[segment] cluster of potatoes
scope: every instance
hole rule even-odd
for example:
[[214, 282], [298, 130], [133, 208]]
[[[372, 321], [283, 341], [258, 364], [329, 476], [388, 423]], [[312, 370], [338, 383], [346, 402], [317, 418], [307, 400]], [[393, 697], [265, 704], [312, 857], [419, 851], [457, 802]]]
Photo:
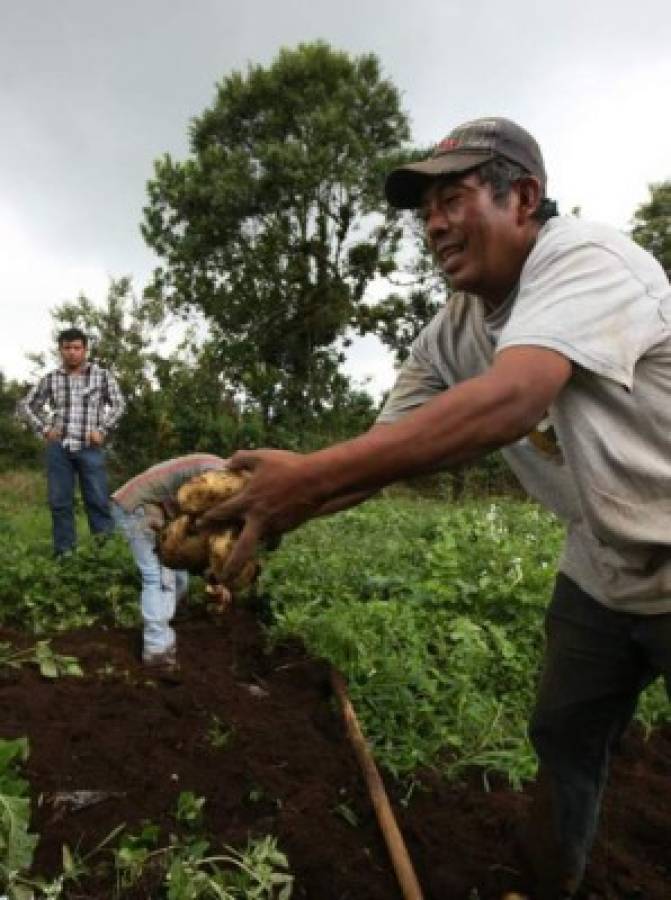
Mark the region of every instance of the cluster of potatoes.
[[[179, 488], [176, 497], [179, 514], [162, 529], [158, 537], [157, 552], [163, 564], [174, 569], [184, 569], [193, 574], [203, 575], [211, 585], [222, 585], [224, 567], [236, 541], [238, 530], [231, 527], [212, 526], [202, 530], [195, 530], [194, 521], [205, 511], [229, 498], [243, 488], [249, 475], [223, 469], [208, 471], [192, 478]], [[249, 587], [255, 579], [258, 572], [258, 564], [250, 559], [238, 575], [227, 587], [235, 594]]]

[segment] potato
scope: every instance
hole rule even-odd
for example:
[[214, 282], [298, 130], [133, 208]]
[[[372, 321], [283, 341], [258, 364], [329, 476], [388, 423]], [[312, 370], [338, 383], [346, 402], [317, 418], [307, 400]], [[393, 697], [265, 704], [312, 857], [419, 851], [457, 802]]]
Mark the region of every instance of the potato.
[[[223, 575], [226, 563], [238, 536], [235, 528], [214, 525], [202, 531], [196, 531], [193, 526], [194, 520], [208, 509], [232, 496], [242, 488], [249, 477], [247, 473], [234, 473], [227, 470], [213, 470], [194, 477], [182, 485], [177, 492], [176, 499], [180, 515], [161, 529], [157, 545], [157, 553], [163, 564], [172, 568], [185, 569], [194, 574], [203, 574], [213, 587], [223, 584]], [[259, 568], [257, 561], [250, 560], [228, 586], [234, 592], [242, 591], [251, 585], [257, 576]]]
[[180, 515], [164, 527], [160, 532], [157, 545], [157, 553], [162, 563], [170, 568], [187, 570], [193, 574], [201, 574], [209, 563], [209, 534], [192, 531], [191, 518], [186, 515]]
[[[235, 544], [236, 536], [232, 529], [223, 533], [210, 536], [209, 568], [207, 573], [215, 582], [222, 582], [225, 564]], [[240, 591], [250, 586], [258, 575], [258, 564], [252, 560], [248, 560], [241, 571], [232, 582], [231, 586], [234, 591]]]
[[218, 503], [222, 502], [241, 490], [244, 486], [249, 476], [246, 472], [240, 473], [224, 469], [208, 471], [192, 478], [178, 489], [176, 497], [179, 508], [182, 513], [195, 516], [207, 510]]
[[226, 561], [232, 550], [235, 542], [235, 536], [231, 529], [209, 536], [209, 573], [219, 582], [223, 575], [223, 571]]

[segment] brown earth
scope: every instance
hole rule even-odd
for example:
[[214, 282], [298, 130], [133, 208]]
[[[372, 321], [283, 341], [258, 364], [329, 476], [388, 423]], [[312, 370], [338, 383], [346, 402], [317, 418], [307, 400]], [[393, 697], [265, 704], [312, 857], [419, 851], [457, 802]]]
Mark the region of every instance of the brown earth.
[[[214, 847], [223, 843], [243, 847], [249, 835], [275, 834], [295, 876], [294, 897], [312, 900], [397, 900], [401, 895], [359, 770], [330, 691], [328, 665], [308, 657], [299, 644], [287, 644], [267, 653], [260, 627], [251, 612], [237, 608], [217, 624], [198, 615], [178, 623], [181, 670], [179, 680], [151, 679], [137, 662], [138, 634], [129, 631], [92, 629], [62, 634], [51, 641], [55, 649], [78, 657], [87, 677], [44, 680], [34, 666], [0, 672], [0, 737], [28, 736], [31, 749], [27, 769], [33, 796], [32, 830], [40, 834], [35, 870], [47, 875], [60, 871], [62, 843], [85, 854], [122, 822], [131, 833], [146, 819], [161, 826], [166, 837], [177, 829], [174, 814], [179, 793], [187, 790], [206, 798], [205, 823]], [[408, 801], [406, 785], [384, 778], [426, 900], [498, 900], [505, 891], [526, 889], [513, 849], [512, 830], [529, 803], [527, 792], [516, 793], [500, 782], [473, 771], [463, 782], [447, 784], [427, 772]], [[644, 742], [639, 734], [629, 733], [614, 763], [599, 838], [581, 897], [600, 900], [668, 900], [671, 894], [669, 793], [671, 789], [671, 727]], [[95, 874], [68, 888], [66, 897], [107, 900], [115, 896], [112, 867], [97, 865]], [[109, 792], [103, 801], [77, 812], [54, 804], [54, 794], [77, 790]], [[208, 739], [215, 715], [222, 726], [234, 729], [229, 745], [216, 750]], [[151, 878], [123, 895], [134, 900], [163, 896]], [[30, 638], [0, 630], [0, 639], [26, 646]], [[111, 860], [104, 850], [94, 859]]]

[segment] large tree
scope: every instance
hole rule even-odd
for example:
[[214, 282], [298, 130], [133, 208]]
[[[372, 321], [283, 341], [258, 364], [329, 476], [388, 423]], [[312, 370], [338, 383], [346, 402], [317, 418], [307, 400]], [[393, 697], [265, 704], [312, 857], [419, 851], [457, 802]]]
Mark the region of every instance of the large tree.
[[665, 269], [667, 276], [671, 277], [671, 179], [667, 181], [650, 185], [650, 199], [639, 206], [634, 216], [633, 223], [632, 238], [654, 255]]
[[353, 58], [320, 42], [283, 50], [270, 67], [251, 66], [246, 73], [233, 72], [219, 84], [214, 104], [191, 123], [191, 157], [179, 163], [167, 155], [157, 161], [144, 214], [143, 235], [164, 263], [155, 273], [154, 292], [177, 310], [197, 310], [207, 319], [219, 350], [221, 372], [231, 388], [260, 410], [265, 422], [307, 419], [328, 409], [342, 356], [335, 349], [351, 328], [366, 330], [364, 293], [372, 278], [392, 271], [400, 233], [395, 215], [386, 212], [382, 189], [384, 170], [410, 134], [396, 88], [381, 76], [379, 63], [372, 54]]

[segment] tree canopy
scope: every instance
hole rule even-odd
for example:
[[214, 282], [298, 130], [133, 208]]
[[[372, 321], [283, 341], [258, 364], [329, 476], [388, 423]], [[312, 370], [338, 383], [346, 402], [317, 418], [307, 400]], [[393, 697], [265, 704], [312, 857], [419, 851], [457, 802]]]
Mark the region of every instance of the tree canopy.
[[167, 155], [156, 162], [143, 222], [144, 238], [163, 261], [154, 278], [153, 292], [182, 313], [197, 309], [209, 323], [226, 383], [259, 409], [266, 421], [319, 414], [329, 406], [341, 359], [336, 348], [351, 328], [366, 329], [364, 293], [372, 278], [392, 271], [400, 233], [394, 214], [386, 210], [382, 188], [384, 171], [410, 135], [395, 86], [381, 76], [379, 63], [373, 54], [353, 58], [320, 42], [283, 50], [270, 67], [251, 66], [246, 73], [233, 72], [219, 84], [213, 105], [193, 120], [190, 132], [191, 157], [180, 163]]
[[642, 246], [654, 255], [664, 268], [667, 276], [671, 278], [671, 179], [663, 182], [650, 185], [650, 197], [645, 203], [641, 204], [634, 215], [633, 222], [632, 237]]

